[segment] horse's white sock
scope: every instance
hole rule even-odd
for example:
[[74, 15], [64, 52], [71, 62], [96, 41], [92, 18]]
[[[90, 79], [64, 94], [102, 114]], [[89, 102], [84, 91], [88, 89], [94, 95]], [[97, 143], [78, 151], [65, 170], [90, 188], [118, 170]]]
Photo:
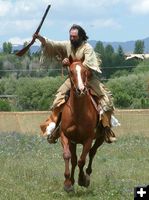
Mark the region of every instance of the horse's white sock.
[[47, 127], [46, 129], [47, 135], [50, 135], [55, 128], [56, 127], [56, 123], [55, 122], [51, 122]]
[[111, 115], [111, 123], [112, 127], [116, 127], [121, 125], [118, 120], [118, 119], [115, 118], [114, 115]]

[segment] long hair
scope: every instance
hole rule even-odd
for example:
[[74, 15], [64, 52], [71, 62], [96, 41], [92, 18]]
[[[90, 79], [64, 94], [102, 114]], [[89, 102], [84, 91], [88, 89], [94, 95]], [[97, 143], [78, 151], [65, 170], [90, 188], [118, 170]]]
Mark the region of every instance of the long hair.
[[85, 31], [81, 26], [74, 24], [73, 24], [69, 31], [69, 32], [73, 29], [77, 29], [78, 30], [78, 34], [82, 41], [86, 41], [89, 37], [87, 36]]

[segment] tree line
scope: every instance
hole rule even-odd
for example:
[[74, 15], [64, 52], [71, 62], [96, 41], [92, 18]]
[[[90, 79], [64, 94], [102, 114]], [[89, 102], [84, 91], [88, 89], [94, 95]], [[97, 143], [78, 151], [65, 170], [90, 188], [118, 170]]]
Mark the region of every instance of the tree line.
[[[47, 68], [40, 64], [40, 52], [32, 54], [29, 50], [23, 57], [17, 57], [13, 51], [12, 53], [12, 47], [11, 43], [3, 44], [3, 52], [0, 53], [0, 95], [4, 96], [11, 95], [15, 98], [0, 98], [0, 111], [14, 111], [37, 110], [49, 110], [49, 106], [52, 104], [56, 91], [60, 85], [64, 82], [65, 77], [58, 76], [62, 71], [52, 69], [60, 69], [60, 63], [53, 63]], [[120, 45], [116, 52], [111, 45], [103, 46], [102, 42], [98, 41], [95, 47], [95, 51], [99, 54], [102, 60], [102, 72], [103, 72], [101, 76], [108, 79], [105, 83], [111, 91], [114, 97], [114, 103], [117, 108], [149, 108], [149, 60], [140, 61], [136, 60], [130, 60], [126, 61], [125, 58], [124, 51]], [[135, 46], [134, 53], [144, 53], [144, 44], [142, 41], [138, 41]]]
[[[0, 79], [0, 95], [13, 95], [15, 98], [0, 98], [0, 111], [18, 111], [45, 110], [49, 110], [55, 97], [56, 91], [65, 80], [66, 77], [57, 76], [55, 77], [47, 77], [43, 78], [31, 77], [33, 78], [27, 77], [21, 77], [17, 79], [13, 77], [7, 77]], [[126, 76], [121, 76], [110, 79], [105, 84], [110, 90], [112, 92], [114, 99], [114, 103], [116, 108], [126, 108], [131, 109], [138, 108], [136, 109], [143, 108], [149, 108], [149, 60], [146, 60], [141, 63], [130, 73]]]
[[[102, 62], [101, 66], [103, 70], [103, 76], [106, 76], [104, 77], [109, 78], [116, 72], [122, 73], [126, 71], [125, 69], [124, 71], [124, 66], [136, 66], [139, 62], [139, 60], [132, 59], [128, 60], [125, 59], [125, 54], [122, 47], [119, 44], [117, 51], [115, 52], [113, 47], [109, 43], [108, 45], [104, 47], [103, 43], [100, 41], [98, 41], [95, 47], [95, 51], [100, 54], [100, 55]], [[144, 53], [144, 41], [140, 40], [137, 40], [135, 43], [135, 47], [133, 53], [136, 54], [140, 54]], [[126, 67], [127, 71], [131, 71], [131, 68], [127, 68]]]
[[[25, 76], [37, 77], [48, 76], [52, 75], [53, 76], [60, 74], [60, 71], [53, 70], [55, 69], [53, 68], [57, 69], [61, 67], [61, 63], [55, 62], [54, 61], [51, 65], [46, 68], [40, 63], [40, 51], [35, 53], [31, 53], [30, 49], [25, 55], [20, 58], [14, 54], [18, 51], [13, 51], [13, 47], [11, 43], [9, 42], [4, 42], [2, 47], [2, 51], [0, 54], [0, 77], [9, 76], [10, 73], [15, 75], [17, 78]], [[101, 67], [102, 69], [102, 77], [107, 78], [108, 78], [112, 77], [115, 73], [119, 74], [123, 74], [132, 70], [128, 67], [130, 66], [136, 66], [139, 62], [139, 60], [126, 60], [125, 58], [125, 54], [122, 47], [120, 45], [117, 50], [116, 52], [113, 47], [109, 44], [105, 46], [103, 44], [101, 41], [98, 41], [95, 46], [94, 50], [99, 54], [102, 61]], [[138, 39], [135, 43], [134, 53], [135, 53], [139, 54], [144, 53], [144, 41]], [[27, 42], [26, 41], [23, 46], [27, 46]]]

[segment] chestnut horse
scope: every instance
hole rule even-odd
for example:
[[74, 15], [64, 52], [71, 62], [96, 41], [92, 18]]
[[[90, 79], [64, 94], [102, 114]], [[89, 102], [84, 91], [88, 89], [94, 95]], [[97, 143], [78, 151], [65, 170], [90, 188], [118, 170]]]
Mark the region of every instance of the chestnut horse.
[[[79, 171], [78, 184], [81, 186], [88, 187], [90, 183], [90, 175], [92, 172], [92, 162], [95, 155], [98, 147], [104, 142], [104, 135], [102, 130], [103, 128], [101, 124], [102, 123], [98, 123], [99, 119], [98, 113], [94, 106], [88, 85], [88, 79], [92, 76], [91, 71], [89, 68], [84, 67], [80, 61], [73, 62], [68, 68], [69, 70], [69, 75], [71, 82], [70, 96], [66, 104], [64, 105], [62, 114], [61, 129], [60, 135], [61, 137], [61, 141], [63, 149], [63, 156], [65, 163], [65, 168], [64, 177], [65, 175], [64, 187], [65, 191], [69, 192], [69, 191], [73, 190], [73, 186], [75, 181], [74, 176], [76, 166], [78, 163]], [[80, 157], [77, 162], [76, 145], [81, 143], [83, 146], [82, 152]], [[89, 153], [89, 162], [85, 173], [83, 169], [86, 161], [86, 158]], [[92, 143], [95, 138], [95, 142], [92, 146]], [[71, 162], [71, 172], [70, 169], [70, 160]]]

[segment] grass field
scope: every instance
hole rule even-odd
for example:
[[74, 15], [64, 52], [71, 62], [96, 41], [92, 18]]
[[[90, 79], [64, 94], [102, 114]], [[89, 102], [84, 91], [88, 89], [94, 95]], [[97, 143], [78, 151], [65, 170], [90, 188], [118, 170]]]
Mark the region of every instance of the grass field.
[[[134, 187], [140, 185], [145, 185], [149, 184], [149, 137], [136, 135], [129, 135], [129, 133], [123, 136], [120, 136], [118, 141], [114, 144], [104, 144], [97, 153], [93, 165], [93, 172], [91, 178], [91, 184], [88, 189], [77, 186], [77, 180], [78, 168], [76, 171], [76, 177], [75, 192], [67, 194], [67, 193], [63, 191], [64, 169], [64, 162], [62, 156], [62, 149], [59, 141], [56, 145], [49, 145], [45, 139], [35, 135], [26, 135], [14, 133], [7, 134], [0, 133], [0, 200], [51, 200], [55, 199], [60, 200], [74, 199], [95, 200], [133, 200]], [[80, 152], [81, 146], [78, 146], [78, 153]]]

